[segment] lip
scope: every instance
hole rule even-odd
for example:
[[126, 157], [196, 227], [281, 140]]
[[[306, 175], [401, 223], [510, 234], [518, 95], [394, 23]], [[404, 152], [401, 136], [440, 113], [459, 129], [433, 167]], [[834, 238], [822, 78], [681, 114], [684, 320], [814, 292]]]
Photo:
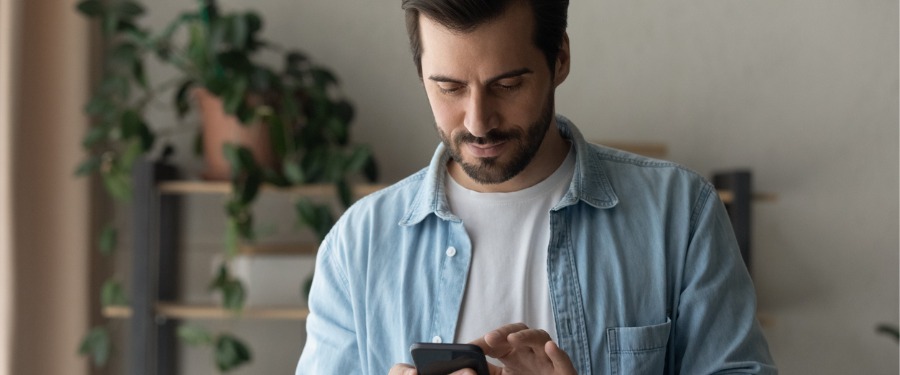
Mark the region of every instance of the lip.
[[501, 142], [489, 144], [482, 144], [468, 143], [465, 145], [468, 149], [475, 157], [484, 158], [490, 158], [499, 156], [505, 148], [506, 141]]

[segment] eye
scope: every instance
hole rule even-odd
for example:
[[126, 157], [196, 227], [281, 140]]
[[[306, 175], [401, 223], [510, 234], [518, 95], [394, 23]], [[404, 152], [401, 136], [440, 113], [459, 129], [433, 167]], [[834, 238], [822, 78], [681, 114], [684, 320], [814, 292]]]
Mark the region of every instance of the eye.
[[495, 83], [495, 87], [503, 91], [514, 91], [518, 89], [522, 86], [522, 79], [511, 79], [509, 80], [505, 80], [499, 81]]
[[462, 89], [464, 85], [456, 84], [445, 83], [441, 83], [437, 85], [439, 90], [442, 94], [451, 95], [459, 93]]

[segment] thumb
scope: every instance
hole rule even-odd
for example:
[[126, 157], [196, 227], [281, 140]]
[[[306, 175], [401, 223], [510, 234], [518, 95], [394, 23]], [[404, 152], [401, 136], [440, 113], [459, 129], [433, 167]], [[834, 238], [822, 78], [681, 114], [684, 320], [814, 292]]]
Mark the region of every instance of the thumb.
[[390, 370], [389, 375], [418, 375], [417, 370], [413, 366], [406, 364], [400, 363], [394, 365]]
[[549, 341], [545, 344], [544, 349], [557, 373], [562, 374], [577, 374], [574, 366], [566, 352], [559, 348], [557, 344], [553, 341]]

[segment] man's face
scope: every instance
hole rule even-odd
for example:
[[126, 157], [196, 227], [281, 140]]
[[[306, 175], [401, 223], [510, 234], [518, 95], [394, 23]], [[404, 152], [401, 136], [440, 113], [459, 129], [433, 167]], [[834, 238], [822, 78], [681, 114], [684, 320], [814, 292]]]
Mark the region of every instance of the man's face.
[[553, 92], [560, 79], [554, 81], [543, 54], [532, 42], [533, 22], [530, 8], [521, 2], [513, 5], [498, 18], [465, 33], [450, 30], [424, 16], [420, 17], [420, 32], [423, 50], [422, 59], [422, 78], [435, 119], [438, 132], [453, 159], [471, 179], [480, 184], [499, 184], [511, 179], [527, 168], [536, 155], [540, 156], [542, 141], [549, 131], [555, 131]]

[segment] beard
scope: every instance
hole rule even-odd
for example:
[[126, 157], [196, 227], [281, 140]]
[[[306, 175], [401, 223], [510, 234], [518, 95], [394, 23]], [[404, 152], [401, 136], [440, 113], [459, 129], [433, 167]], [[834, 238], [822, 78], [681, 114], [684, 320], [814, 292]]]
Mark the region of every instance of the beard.
[[[464, 130], [454, 135], [452, 140], [437, 126], [438, 132], [452, 159], [460, 166], [467, 175], [475, 181], [482, 184], [498, 184], [508, 181], [524, 170], [530, 163], [538, 151], [551, 124], [554, 112], [554, 95], [551, 91], [538, 119], [533, 122], [524, 130], [520, 128], [515, 128], [507, 130], [491, 130], [483, 137], [477, 137]], [[502, 160], [498, 157], [477, 157], [472, 161], [464, 160], [461, 151], [464, 144], [469, 143], [480, 145], [507, 142], [512, 148], [505, 156], [507, 160]]]

